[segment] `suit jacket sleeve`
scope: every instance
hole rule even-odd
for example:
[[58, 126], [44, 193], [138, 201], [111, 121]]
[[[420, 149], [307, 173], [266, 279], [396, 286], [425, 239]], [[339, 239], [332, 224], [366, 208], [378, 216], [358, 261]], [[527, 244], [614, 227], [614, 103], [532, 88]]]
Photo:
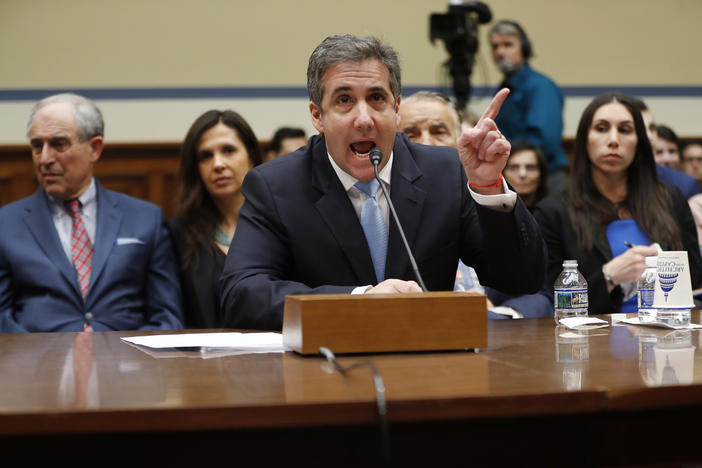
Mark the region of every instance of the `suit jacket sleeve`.
[[288, 280], [293, 277], [294, 261], [285, 228], [278, 213], [279, 209], [262, 175], [257, 171], [251, 171], [247, 174], [242, 189], [247, 200], [240, 211], [236, 231], [228, 253], [220, 282], [221, 308], [226, 327], [271, 330], [282, 330], [284, 299], [286, 295], [305, 294], [326, 294], [350, 293], [354, 286], [343, 286], [325, 285], [310, 287], [301, 282]]
[[486, 294], [492, 303], [496, 306], [501, 306], [510, 307], [516, 310], [522, 314], [524, 318], [553, 317], [553, 304], [549, 294], [548, 288], [544, 286], [538, 293], [534, 294], [512, 295], [490, 288], [486, 288]]
[[[541, 287], [546, 269], [546, 249], [536, 222], [519, 197], [512, 212], [502, 212], [479, 206], [477, 210], [481, 232], [480, 236], [464, 234], [462, 260], [475, 269], [482, 284], [510, 294], [536, 293]], [[483, 238], [484, 248], [475, 249], [477, 238]], [[463, 233], [470, 233], [472, 229], [466, 226]], [[470, 223], [470, 216], [463, 221]]]
[[0, 246], [0, 333], [25, 333], [28, 331], [15, 320], [14, 315], [15, 308], [14, 303], [14, 295], [10, 267], [5, 254], [3, 250], [6, 246], [3, 242]]
[[146, 278], [145, 296], [145, 322], [139, 329], [146, 330], [171, 329], [181, 329], [183, 325], [182, 301], [180, 283], [174, 252], [163, 214], [159, 208], [159, 214], [154, 233], [154, 240], [148, 264], [148, 270]]

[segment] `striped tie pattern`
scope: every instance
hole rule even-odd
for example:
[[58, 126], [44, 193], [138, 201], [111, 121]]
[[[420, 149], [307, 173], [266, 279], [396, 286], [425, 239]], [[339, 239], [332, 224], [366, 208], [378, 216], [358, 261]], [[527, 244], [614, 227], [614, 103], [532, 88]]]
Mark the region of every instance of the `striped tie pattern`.
[[81, 215], [81, 203], [77, 200], [67, 201], [67, 206], [72, 219], [71, 247], [73, 264], [76, 270], [78, 282], [84, 299], [86, 297], [90, 283], [90, 279], [92, 267], [93, 248], [84, 225]]
[[376, 195], [380, 187], [376, 178], [368, 182], [358, 182], [354, 185], [365, 194], [367, 198], [362, 207], [361, 216], [361, 224], [368, 243], [376, 275], [377, 281], [381, 283], [384, 279], [384, 275], [387, 253], [388, 233], [388, 229], [377, 201]]
[[75, 402], [78, 407], [86, 407], [88, 398], [88, 385], [93, 364], [94, 357], [93, 342], [93, 331], [91, 327], [84, 327], [84, 331], [77, 333], [74, 341], [73, 362], [75, 389]]

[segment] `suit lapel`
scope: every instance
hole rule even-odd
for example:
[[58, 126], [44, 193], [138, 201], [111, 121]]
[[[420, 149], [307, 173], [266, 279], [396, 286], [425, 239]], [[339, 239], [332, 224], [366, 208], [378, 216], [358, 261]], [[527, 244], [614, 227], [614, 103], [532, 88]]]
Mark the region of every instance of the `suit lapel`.
[[316, 137], [313, 150], [312, 173], [312, 186], [321, 193], [321, 197], [314, 203], [315, 207], [349, 262], [360, 284], [375, 283], [375, 274], [368, 246], [363, 232], [360, 223], [346, 192], [329, 162], [324, 137]]
[[122, 214], [118, 207], [118, 202], [113, 198], [109, 192], [102, 188], [96, 179], [97, 215], [96, 238], [95, 242], [91, 276], [91, 286], [88, 293], [89, 298], [92, 291], [92, 285], [95, 284], [103, 270], [107, 259], [114, 245], [122, 218]]
[[[421, 214], [426, 195], [425, 191], [415, 185], [416, 181], [422, 176], [422, 172], [417, 166], [407, 146], [401, 138], [396, 138], [393, 153], [393, 162], [390, 195], [409, 245], [413, 247], [422, 218]], [[386, 264], [386, 278], [403, 278], [406, 272], [411, 269], [408, 255], [402, 241], [400, 233], [391, 214], [388, 249], [388, 256]]]
[[76, 272], [71, 260], [67, 257], [55, 228], [49, 208], [46, 196], [41, 187], [31, 198], [25, 214], [24, 221], [30, 231], [36, 240], [39, 246], [46, 255], [58, 268], [61, 273], [79, 295], [80, 291], [77, 281]]

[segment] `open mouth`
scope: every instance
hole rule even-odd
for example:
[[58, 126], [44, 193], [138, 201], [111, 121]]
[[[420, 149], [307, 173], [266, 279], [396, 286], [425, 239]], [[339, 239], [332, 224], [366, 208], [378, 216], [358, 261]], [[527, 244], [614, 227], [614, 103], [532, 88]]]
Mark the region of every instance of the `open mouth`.
[[350, 148], [358, 157], [365, 157], [369, 156], [370, 150], [376, 146], [374, 142], [370, 141], [361, 141], [363, 142], [358, 142], [350, 144]]

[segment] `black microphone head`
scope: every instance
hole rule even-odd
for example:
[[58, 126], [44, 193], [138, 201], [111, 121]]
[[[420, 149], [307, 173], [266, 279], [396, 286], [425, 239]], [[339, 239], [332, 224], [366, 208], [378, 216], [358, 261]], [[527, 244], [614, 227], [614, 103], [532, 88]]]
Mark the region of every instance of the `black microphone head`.
[[382, 152], [378, 147], [374, 147], [370, 150], [370, 154], [369, 156], [371, 163], [375, 166], [379, 165], [382, 160], [383, 156]]

